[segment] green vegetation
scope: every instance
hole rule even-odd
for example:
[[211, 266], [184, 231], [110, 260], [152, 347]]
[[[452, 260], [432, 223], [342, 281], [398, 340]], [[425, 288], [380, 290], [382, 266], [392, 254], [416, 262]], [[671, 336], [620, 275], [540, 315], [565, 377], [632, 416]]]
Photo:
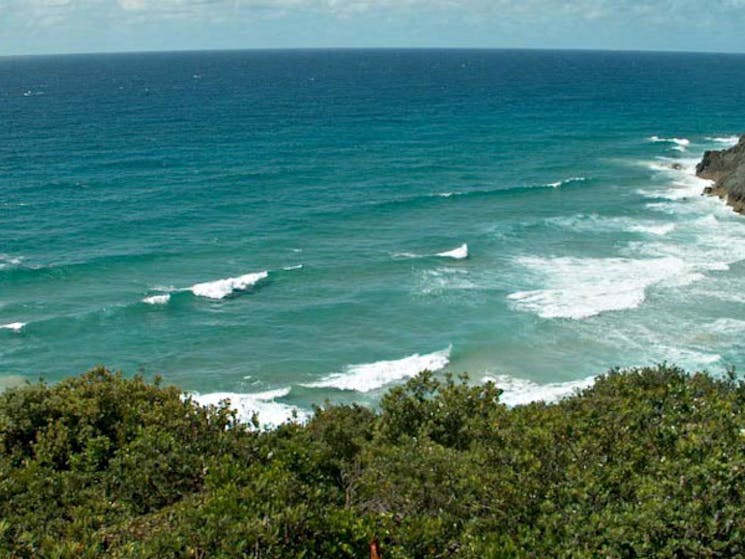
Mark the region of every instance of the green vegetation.
[[0, 557], [273, 558], [366, 558], [369, 540], [378, 536], [385, 558], [592, 557], [733, 557], [745, 555], [745, 385], [734, 378], [717, 379], [664, 366], [608, 373], [592, 387], [555, 405], [535, 404], [509, 409], [499, 403], [500, 390], [493, 385], [473, 386], [450, 377], [440, 380], [427, 372], [387, 393], [376, 412], [357, 406], [330, 406], [318, 410], [306, 426], [286, 425], [271, 431], [253, 430], [237, 423], [228, 409], [202, 408], [183, 398], [179, 390], [98, 369], [50, 387], [41, 383], [9, 390], [0, 396]]

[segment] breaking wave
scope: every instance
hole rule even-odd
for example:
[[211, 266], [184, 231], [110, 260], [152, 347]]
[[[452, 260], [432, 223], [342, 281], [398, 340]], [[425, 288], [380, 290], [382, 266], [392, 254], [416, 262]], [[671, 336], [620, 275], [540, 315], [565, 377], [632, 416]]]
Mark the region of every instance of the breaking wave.
[[687, 150], [688, 147], [691, 143], [689, 139], [685, 138], [670, 138], [660, 137], [655, 135], [647, 139], [652, 142], [674, 144], [672, 149], [683, 152]]
[[671, 222], [660, 222], [652, 220], [643, 220], [625, 217], [608, 217], [597, 214], [578, 214], [571, 216], [550, 218], [546, 220], [546, 224], [557, 226], [575, 231], [600, 232], [609, 232], [624, 231], [657, 236], [667, 235], [676, 229], [676, 224]]
[[456, 259], [468, 259], [469, 255], [468, 245], [465, 243], [460, 246], [452, 250], [438, 253], [436, 256], [449, 258]]
[[577, 182], [582, 182], [588, 179], [584, 178], [586, 177], [577, 176], [573, 177], [559, 181], [549, 183], [545, 185], [553, 188], [558, 188], [562, 186]]
[[171, 298], [170, 294], [166, 293], [166, 294], [153, 295], [142, 299], [143, 303], [151, 305], [163, 305], [168, 303]]
[[301, 408], [277, 401], [277, 400], [285, 397], [291, 392], [290, 387], [258, 393], [240, 393], [220, 392], [205, 394], [190, 394], [193, 400], [203, 406], [218, 405], [223, 401], [229, 401], [229, 406], [237, 412], [238, 419], [244, 423], [250, 423], [254, 413], [258, 414], [259, 423], [263, 427], [275, 427], [292, 420], [296, 418], [301, 421], [309, 418], [309, 413]]
[[23, 257], [14, 257], [7, 254], [0, 254], [0, 270], [11, 267], [16, 267], [21, 265], [23, 261]]
[[254, 286], [269, 275], [268, 271], [262, 271], [262, 272], [246, 274], [238, 277], [222, 279], [214, 281], [195, 284], [187, 289], [197, 296], [217, 300], [223, 299], [230, 296], [235, 292], [246, 291]]
[[457, 260], [467, 259], [469, 256], [469, 249], [467, 243], [465, 243], [454, 249], [447, 251], [431, 254], [421, 254], [409, 252], [401, 252], [392, 254], [393, 259], [417, 259], [435, 257], [456, 259]]
[[334, 373], [329, 375], [317, 382], [305, 384], [304, 386], [318, 388], [335, 388], [341, 390], [352, 390], [363, 393], [369, 392], [400, 380], [413, 377], [424, 370], [437, 371], [446, 367], [449, 363], [452, 346], [445, 349], [425, 355], [415, 354], [398, 360], [382, 361], [364, 364], [350, 365], [341, 373]]
[[[653, 286], [682, 287], [705, 278], [707, 272], [728, 270], [732, 264], [745, 259], [745, 228], [731, 217], [731, 211], [722, 204], [701, 195], [703, 188], [711, 183], [695, 176], [696, 159], [658, 158], [647, 166], [667, 180], [665, 184], [652, 192], [642, 191], [643, 195], [668, 201], [647, 203], [647, 208], [686, 218], [685, 227], [670, 221], [658, 222], [647, 219], [613, 218], [580, 215], [567, 218], [553, 218], [554, 223], [577, 230], [588, 229], [593, 230], [618, 229], [650, 235], [650, 240], [629, 242], [617, 256], [602, 258], [518, 256], [516, 263], [529, 272], [542, 288], [514, 292], [507, 296], [514, 308], [548, 318], [584, 319], [604, 312], [636, 308], [645, 301], [647, 289]], [[657, 138], [653, 141], [678, 142], [688, 146], [680, 139]]]
[[489, 374], [483, 377], [483, 382], [492, 382], [503, 391], [499, 401], [509, 406], [517, 406], [539, 401], [550, 403], [572, 395], [578, 391], [590, 387], [594, 383], [595, 377], [589, 377], [579, 380], [557, 383], [539, 384], [531, 380], [516, 378], [509, 375], [499, 374], [495, 375]]
[[739, 136], [726, 136], [724, 137], [707, 137], [706, 139], [709, 141], [721, 144], [723, 144], [727, 147], [731, 147], [736, 145], [739, 141]]
[[541, 277], [550, 288], [515, 292], [507, 296], [518, 310], [532, 312], [544, 318], [555, 318], [584, 319], [604, 312], [636, 308], [644, 301], [647, 288], [660, 282], [685, 275], [691, 269], [682, 259], [672, 257], [635, 259], [627, 258], [519, 257], [517, 263], [535, 275]]

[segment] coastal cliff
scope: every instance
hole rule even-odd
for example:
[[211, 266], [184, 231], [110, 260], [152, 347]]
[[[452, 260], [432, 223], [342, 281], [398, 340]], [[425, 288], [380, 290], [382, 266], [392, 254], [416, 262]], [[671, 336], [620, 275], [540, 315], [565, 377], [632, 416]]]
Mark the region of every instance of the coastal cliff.
[[728, 149], [723, 150], [705, 151], [702, 160], [696, 167], [696, 176], [714, 181], [714, 185], [705, 188], [703, 194], [710, 195], [715, 195], [723, 199], [738, 213], [745, 213], [745, 135], [742, 135], [736, 145]]

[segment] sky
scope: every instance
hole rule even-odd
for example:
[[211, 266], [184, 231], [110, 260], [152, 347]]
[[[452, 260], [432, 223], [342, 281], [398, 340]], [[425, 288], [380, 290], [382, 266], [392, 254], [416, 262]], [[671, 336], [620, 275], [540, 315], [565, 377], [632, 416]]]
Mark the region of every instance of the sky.
[[388, 47], [539, 48], [745, 52], [745, 0], [0, 0], [0, 55], [88, 52], [273, 48]]

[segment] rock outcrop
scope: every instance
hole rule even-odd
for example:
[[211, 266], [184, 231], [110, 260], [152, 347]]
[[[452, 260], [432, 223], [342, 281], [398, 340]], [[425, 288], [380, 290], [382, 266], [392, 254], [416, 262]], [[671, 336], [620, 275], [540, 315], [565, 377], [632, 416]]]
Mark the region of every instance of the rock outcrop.
[[705, 151], [702, 160], [696, 167], [697, 176], [714, 181], [714, 185], [705, 188], [703, 194], [716, 196], [725, 200], [736, 212], [745, 214], [745, 135], [742, 135], [737, 145], [725, 150]]

